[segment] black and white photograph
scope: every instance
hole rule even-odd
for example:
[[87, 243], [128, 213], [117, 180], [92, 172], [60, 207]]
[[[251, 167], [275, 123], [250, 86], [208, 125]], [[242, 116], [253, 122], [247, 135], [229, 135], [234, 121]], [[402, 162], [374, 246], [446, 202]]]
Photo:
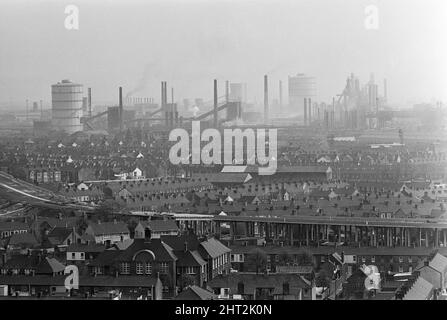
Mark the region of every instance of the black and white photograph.
[[447, 40], [447, 2], [443, 0], [39, 0], [0, 0], [0, 302], [55, 301], [141, 300], [146, 309], [168, 300], [159, 312], [178, 318], [247, 315], [278, 316], [283, 304], [293, 312], [305, 301], [340, 302], [347, 300], [447, 300]]

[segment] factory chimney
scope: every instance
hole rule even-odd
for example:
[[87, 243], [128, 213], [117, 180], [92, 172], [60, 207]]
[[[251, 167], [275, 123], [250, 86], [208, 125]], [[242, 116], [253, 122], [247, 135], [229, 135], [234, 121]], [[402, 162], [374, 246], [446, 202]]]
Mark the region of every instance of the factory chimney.
[[308, 108], [309, 106], [308, 119], [309, 125], [311, 124], [312, 120], [312, 103], [311, 98], [308, 98]]
[[226, 103], [230, 102], [229, 101], [229, 82], [228, 79], [225, 83], [225, 93]]
[[307, 98], [304, 98], [304, 125], [307, 125]]
[[88, 116], [91, 117], [92, 115], [92, 101], [91, 88], [88, 88]]
[[217, 128], [218, 120], [218, 114], [217, 110], [218, 106], [218, 98], [217, 85], [217, 81], [215, 78], [214, 83], [214, 127]]
[[387, 102], [387, 79], [384, 79], [384, 101]]
[[332, 129], [333, 128], [335, 127], [335, 97], [333, 97], [332, 105], [331, 116], [331, 121], [330, 125]]
[[119, 87], [119, 114], [120, 126], [120, 130], [124, 129], [123, 128], [123, 108], [122, 91], [122, 87]]
[[269, 110], [268, 91], [268, 76], [266, 75], [264, 75], [264, 120], [265, 124], [268, 124], [269, 120]]
[[282, 110], [283, 103], [282, 98], [283, 100], [282, 91], [282, 82], [283, 81], [279, 80], [279, 103], [280, 113]]

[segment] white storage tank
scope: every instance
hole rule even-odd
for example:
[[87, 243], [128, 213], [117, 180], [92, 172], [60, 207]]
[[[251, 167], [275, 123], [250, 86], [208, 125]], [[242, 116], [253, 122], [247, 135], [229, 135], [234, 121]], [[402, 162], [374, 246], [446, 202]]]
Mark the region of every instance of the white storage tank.
[[83, 106], [83, 85], [74, 83], [69, 80], [63, 80], [56, 84], [52, 85], [52, 124], [54, 129], [58, 130], [62, 130], [70, 134], [77, 132], [82, 130], [81, 118], [83, 114], [82, 108]]
[[304, 74], [298, 74], [295, 76], [289, 76], [288, 81], [289, 102], [289, 106], [292, 112], [297, 114], [303, 115], [304, 111], [304, 98], [310, 98], [312, 103], [316, 101], [316, 96], [317, 92], [316, 87], [316, 79], [312, 76], [308, 76]]
[[8, 285], [0, 285], [0, 297], [4, 297], [8, 296]]

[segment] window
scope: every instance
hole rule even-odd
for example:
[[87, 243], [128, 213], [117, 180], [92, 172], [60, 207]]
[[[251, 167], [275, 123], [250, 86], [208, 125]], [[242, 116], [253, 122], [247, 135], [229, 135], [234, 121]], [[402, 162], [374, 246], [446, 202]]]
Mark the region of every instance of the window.
[[130, 274], [130, 264], [128, 263], [121, 263], [121, 274]]
[[240, 295], [244, 294], [244, 284], [245, 283], [239, 282], [237, 286], [237, 290], [238, 294], [242, 294]]
[[354, 255], [352, 256], [353, 262], [356, 262], [356, 256]]
[[289, 283], [283, 283], [283, 294], [285, 295], [289, 295], [290, 291]]
[[139, 262], [137, 262], [136, 265], [136, 274], [143, 274], [143, 263]]
[[402, 263], [403, 261], [403, 257], [400, 256], [399, 259], [399, 263]]
[[75, 255], [74, 251], [71, 255], [71, 258], [74, 259], [75, 259]]
[[186, 274], [195, 274], [194, 269], [194, 267], [186, 267], [185, 270]]
[[163, 274], [168, 274], [168, 263], [164, 262], [161, 262], [160, 265], [160, 273]]
[[375, 256], [371, 256], [371, 263], [375, 263]]
[[412, 261], [412, 257], [409, 257], [408, 260], [409, 264], [410, 263], [414, 262]]
[[152, 267], [151, 263], [146, 263], [145, 268], [145, 273], [148, 274], [152, 274]]
[[364, 263], [366, 262], [366, 258], [363, 256], [361, 259], [363, 264]]
[[325, 256], [321, 256], [321, 263], [324, 263], [325, 261]]
[[98, 275], [99, 275], [103, 274], [102, 269], [101, 267], [95, 267], [94, 269], [94, 273]]
[[403, 266], [399, 266], [399, 273], [402, 273], [403, 271]]

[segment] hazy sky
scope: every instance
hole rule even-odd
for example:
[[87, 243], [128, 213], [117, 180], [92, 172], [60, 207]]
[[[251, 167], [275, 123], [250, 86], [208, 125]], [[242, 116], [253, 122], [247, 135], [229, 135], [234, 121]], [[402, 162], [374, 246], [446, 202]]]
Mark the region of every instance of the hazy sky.
[[[137, 1], [73, 0], [42, 1], [36, 0], [0, 0], [0, 100], [3, 107], [9, 101], [22, 102], [26, 99], [50, 101], [50, 85], [67, 78], [93, 88], [93, 104], [105, 101], [117, 101], [118, 86], [123, 86], [125, 95], [130, 90], [142, 87], [134, 96], [160, 98], [160, 80], [168, 81], [168, 89], [173, 85], [177, 99], [200, 97], [212, 100], [213, 78], [218, 78], [220, 94], [224, 92], [224, 81], [248, 82], [248, 98], [262, 102], [263, 75], [268, 73], [270, 82], [270, 98], [278, 97], [278, 80], [283, 79], [286, 94], [287, 76], [303, 72], [317, 77], [318, 101], [329, 101], [343, 89], [347, 76], [353, 71], [364, 84], [372, 71], [380, 83], [379, 92], [383, 93], [382, 78], [388, 78], [389, 100], [402, 104], [415, 101], [447, 100], [447, 0], [270, 0], [206, 1], [190, 0]], [[65, 30], [65, 5], [76, 4], [79, 9], [79, 30]], [[367, 30], [364, 25], [366, 5], [376, 5], [379, 9], [379, 30]]]

